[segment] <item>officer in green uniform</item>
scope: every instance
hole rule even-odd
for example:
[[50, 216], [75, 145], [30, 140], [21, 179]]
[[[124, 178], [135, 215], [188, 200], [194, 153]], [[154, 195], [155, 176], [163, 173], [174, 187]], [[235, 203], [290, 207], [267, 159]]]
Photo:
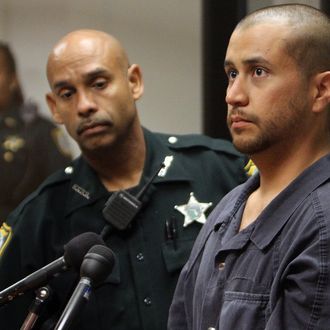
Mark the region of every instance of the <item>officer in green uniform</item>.
[[0, 173], [0, 223], [5, 220], [8, 214], [51, 173], [69, 163], [71, 159], [69, 151], [61, 141], [63, 137], [62, 131], [49, 121], [43, 118], [38, 114], [36, 106], [32, 103], [24, 103], [22, 93], [17, 76], [14, 58], [9, 48], [6, 44], [0, 43]]
[[[2, 245], [0, 261], [0, 291], [8, 286], [63, 255], [63, 245], [74, 237], [84, 232], [106, 233], [105, 242], [117, 256], [113, 271], [102, 284], [93, 289], [90, 299], [78, 317], [72, 329], [150, 330], [166, 329], [168, 310], [180, 271], [188, 257], [193, 243], [208, 214], [222, 197], [231, 189], [245, 180], [244, 159], [228, 142], [199, 135], [169, 135], [151, 132], [141, 127], [135, 103], [143, 94], [143, 83], [139, 65], [129, 64], [126, 54], [119, 42], [111, 36], [100, 31], [80, 30], [69, 34], [59, 41], [49, 56], [47, 69], [48, 78], [52, 91], [47, 97], [54, 119], [59, 123], [63, 123], [82, 149], [82, 155], [63, 171], [59, 171], [50, 177], [13, 212], [2, 228]], [[53, 329], [79, 279], [79, 275], [70, 270], [49, 281], [53, 294], [37, 322], [43, 325], [43, 329]], [[137, 214], [122, 228], [108, 218], [113, 211], [107, 202], [119, 191], [124, 191], [132, 196], [137, 196], [151, 181], [140, 198], [142, 205]], [[26, 316], [34, 295], [30, 292], [0, 308], [0, 321], [6, 329], [18, 329]]]

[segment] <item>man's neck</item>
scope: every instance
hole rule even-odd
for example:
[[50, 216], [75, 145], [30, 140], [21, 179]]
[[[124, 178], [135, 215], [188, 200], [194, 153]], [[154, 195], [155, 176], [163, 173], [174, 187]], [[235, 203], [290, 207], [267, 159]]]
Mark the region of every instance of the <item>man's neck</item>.
[[279, 151], [274, 150], [257, 155], [250, 156], [257, 167], [260, 175], [260, 186], [248, 197], [240, 226], [240, 230], [243, 229], [256, 220], [256, 219], [272, 200], [306, 169], [321, 158], [329, 153], [330, 153], [330, 140], [329, 143], [325, 143], [324, 146], [309, 144], [301, 145], [300, 147], [291, 149], [291, 152], [283, 152], [283, 148]]
[[93, 156], [85, 156], [87, 161], [96, 171], [100, 179], [108, 191], [115, 191], [123, 189], [127, 189], [138, 185], [142, 175], [146, 157], [146, 144], [145, 142], [142, 127], [134, 137], [134, 140], [130, 139], [126, 141], [118, 146], [109, 148], [108, 150], [104, 150], [101, 155]]

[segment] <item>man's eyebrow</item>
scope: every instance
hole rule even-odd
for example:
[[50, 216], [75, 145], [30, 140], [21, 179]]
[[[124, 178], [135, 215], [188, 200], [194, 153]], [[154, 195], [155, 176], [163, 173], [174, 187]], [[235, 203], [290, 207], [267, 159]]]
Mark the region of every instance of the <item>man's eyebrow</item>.
[[90, 72], [89, 72], [84, 75], [83, 76], [85, 80], [90, 80], [97, 77], [102, 76], [108, 76], [110, 75], [108, 71], [104, 69], [100, 68], [98, 68], [94, 70]]
[[59, 81], [54, 84], [53, 87], [54, 90], [60, 89], [64, 87], [70, 86], [70, 83], [68, 81], [64, 80], [60, 81]]
[[[255, 64], [264, 65], [270, 65], [272, 64], [263, 57], [261, 56], [256, 56], [254, 57], [248, 58], [242, 61], [243, 64], [246, 65], [257, 65]], [[235, 66], [233, 61], [229, 60], [225, 60], [224, 63], [224, 67], [233, 66]]]
[[[97, 77], [102, 76], [110, 76], [110, 73], [106, 70], [101, 68], [97, 68], [97, 69], [91, 71], [83, 75], [83, 79], [86, 81], [88, 81], [92, 80]], [[53, 88], [54, 90], [59, 89], [65, 87], [70, 87], [71, 85], [71, 83], [67, 80], [63, 80], [56, 82], [53, 86]]]

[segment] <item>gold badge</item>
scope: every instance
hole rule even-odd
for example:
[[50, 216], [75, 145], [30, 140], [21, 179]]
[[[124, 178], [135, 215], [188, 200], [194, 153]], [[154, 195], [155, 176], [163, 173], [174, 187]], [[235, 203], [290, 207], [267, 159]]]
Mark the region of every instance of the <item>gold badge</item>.
[[0, 228], [0, 258], [3, 253], [6, 247], [7, 247], [12, 236], [12, 231], [10, 226], [9, 226], [5, 223], [4, 222]]

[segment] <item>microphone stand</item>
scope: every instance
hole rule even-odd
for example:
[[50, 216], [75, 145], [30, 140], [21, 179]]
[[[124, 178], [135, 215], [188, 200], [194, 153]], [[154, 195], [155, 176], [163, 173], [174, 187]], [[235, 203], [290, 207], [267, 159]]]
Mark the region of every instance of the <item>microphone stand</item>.
[[29, 330], [33, 328], [41, 312], [42, 308], [47, 300], [50, 296], [51, 292], [51, 290], [49, 286], [45, 286], [40, 288], [36, 291], [36, 296], [34, 300], [29, 308], [29, 312], [20, 329], [21, 330]]

